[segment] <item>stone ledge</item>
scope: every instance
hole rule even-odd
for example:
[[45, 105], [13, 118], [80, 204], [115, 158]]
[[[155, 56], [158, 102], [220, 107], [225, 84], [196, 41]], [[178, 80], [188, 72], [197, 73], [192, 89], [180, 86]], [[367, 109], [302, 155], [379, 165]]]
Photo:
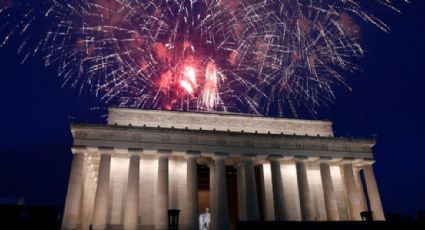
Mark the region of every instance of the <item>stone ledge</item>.
[[313, 136], [322, 136], [333, 137], [332, 122], [320, 120], [309, 120], [280, 118], [266, 117], [255, 115], [228, 113], [196, 112], [186, 112], [159, 110], [144, 110], [138, 109], [109, 107], [108, 124], [113, 125], [115, 124], [125, 126], [148, 127], [157, 127], [181, 129], [196, 130], [230, 131], [235, 132], [270, 134], [304, 135]]

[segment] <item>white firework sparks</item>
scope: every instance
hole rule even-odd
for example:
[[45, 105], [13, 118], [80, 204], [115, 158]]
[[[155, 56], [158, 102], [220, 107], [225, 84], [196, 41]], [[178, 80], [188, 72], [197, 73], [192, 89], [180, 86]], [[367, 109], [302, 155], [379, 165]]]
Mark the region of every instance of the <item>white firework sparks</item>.
[[313, 113], [317, 107], [334, 99], [333, 89], [337, 85], [346, 85], [344, 76], [359, 69], [355, 62], [365, 54], [359, 39], [362, 21], [388, 33], [389, 28], [382, 20], [371, 13], [375, 9], [384, 8], [399, 12], [392, 0], [175, 0], [45, 0], [37, 3], [27, 0], [0, 0], [0, 21], [5, 22], [0, 28], [2, 38], [0, 46], [4, 45], [13, 38], [22, 39], [18, 51], [26, 62], [28, 57], [39, 53], [43, 55], [46, 66], [57, 65], [59, 74], [64, 80], [64, 84], [93, 92], [102, 99], [128, 107], [185, 110], [207, 110], [238, 111], [267, 114], [276, 110], [280, 115], [290, 112], [296, 116], [297, 108], [305, 107]]

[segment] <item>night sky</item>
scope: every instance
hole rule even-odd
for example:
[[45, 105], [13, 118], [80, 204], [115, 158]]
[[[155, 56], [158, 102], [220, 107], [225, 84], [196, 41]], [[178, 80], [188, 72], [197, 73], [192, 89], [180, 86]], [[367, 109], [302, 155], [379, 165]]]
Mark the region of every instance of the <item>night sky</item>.
[[[425, 1], [415, 0], [413, 4], [401, 6], [402, 15], [392, 14], [385, 15], [385, 21], [392, 27], [392, 32], [387, 34], [369, 26], [364, 27], [361, 33], [367, 52], [366, 56], [361, 62], [363, 70], [349, 77], [349, 83], [354, 91], [350, 92], [343, 88], [336, 90], [337, 99], [333, 105], [320, 109], [317, 118], [333, 120], [336, 136], [377, 137], [377, 144], [374, 149], [375, 158], [377, 162], [374, 166], [385, 212], [414, 213], [420, 209], [425, 209], [425, 179], [425, 169], [424, 165], [425, 159], [425, 87]], [[44, 68], [40, 59], [34, 58], [25, 64], [20, 64], [22, 57], [16, 54], [18, 43], [13, 41], [0, 50], [0, 96], [2, 100], [0, 114], [0, 197], [25, 197], [26, 204], [43, 204], [56, 205], [63, 208], [72, 156], [70, 150], [72, 139], [69, 126], [70, 121], [93, 123], [104, 123], [106, 119], [106, 106], [95, 97], [85, 92], [81, 94], [75, 89], [63, 88], [54, 68]]]

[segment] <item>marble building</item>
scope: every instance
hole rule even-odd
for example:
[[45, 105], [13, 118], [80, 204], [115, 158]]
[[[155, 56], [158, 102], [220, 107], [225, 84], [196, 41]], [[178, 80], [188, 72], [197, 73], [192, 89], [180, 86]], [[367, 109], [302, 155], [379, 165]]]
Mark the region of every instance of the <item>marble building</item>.
[[371, 139], [334, 138], [331, 122], [327, 121], [274, 118], [249, 115], [222, 113], [186, 112], [109, 108], [108, 124], [72, 124], [71, 129], [74, 140], [72, 164], [62, 225], [62, 229], [167, 229], [168, 209], [181, 209], [179, 229], [198, 229], [198, 215], [208, 207], [211, 213], [211, 229], [232, 229], [236, 220], [320, 221], [361, 220], [360, 211], [372, 210], [374, 220], [384, 220], [384, 215], [372, 166], [374, 162], [372, 148], [376, 142]]

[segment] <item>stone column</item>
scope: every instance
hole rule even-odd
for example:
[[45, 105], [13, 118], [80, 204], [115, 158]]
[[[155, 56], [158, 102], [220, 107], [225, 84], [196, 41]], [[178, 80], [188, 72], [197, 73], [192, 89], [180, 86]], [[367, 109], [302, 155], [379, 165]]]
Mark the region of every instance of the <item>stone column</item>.
[[272, 187], [273, 191], [275, 220], [280, 221], [282, 221], [286, 219], [286, 215], [284, 205], [284, 199], [283, 184], [280, 164], [281, 156], [271, 156], [270, 158], [269, 156], [271, 171]]
[[305, 162], [307, 158], [301, 157], [296, 157], [295, 159], [297, 175], [297, 179], [300, 199], [300, 204], [302, 220], [307, 221], [312, 221], [314, 216], [309, 187], [306, 167]]
[[216, 225], [216, 190], [215, 167], [215, 163], [213, 158], [210, 163], [209, 161], [209, 176], [210, 188], [209, 186], [210, 194], [210, 214], [211, 216], [210, 229], [214, 230]]
[[129, 149], [130, 160], [129, 164], [128, 175], [127, 194], [126, 198], [124, 214], [124, 230], [136, 230], [138, 227], [138, 214], [139, 208], [138, 210], [139, 198], [139, 187], [140, 165], [140, 158], [139, 154], [141, 154], [142, 150]]
[[198, 223], [199, 223], [198, 219], [198, 195], [197, 164], [197, 157], [199, 156], [199, 152], [187, 152], [186, 159], [187, 157], [187, 222], [189, 230], [195, 230], [199, 228]]
[[237, 166], [237, 182], [238, 202], [238, 210], [239, 220], [247, 220], [246, 211], [247, 213], [246, 198], [246, 188], [245, 183], [244, 168], [244, 164], [242, 163], [238, 163]]
[[372, 166], [373, 162], [374, 161], [369, 161], [368, 163], [363, 166], [363, 170], [365, 178], [366, 186], [371, 210], [373, 214], [373, 219], [379, 221], [385, 221], [385, 218], [381, 201], [375, 177]]
[[110, 175], [111, 156], [113, 152], [113, 148], [99, 147], [100, 159], [100, 163], [98, 175], [96, 194], [94, 208], [93, 213], [93, 217], [92, 226], [93, 230], [102, 230], [106, 229], [107, 216], [108, 206]]
[[320, 171], [321, 177], [324, 196], [325, 206], [327, 215], [327, 219], [330, 221], [335, 221], [339, 220], [339, 216], [336, 198], [336, 193], [335, 195], [333, 183], [330, 170], [330, 159], [320, 159], [319, 161], [320, 167]]
[[215, 230], [226, 230], [229, 228], [228, 221], [228, 206], [226, 176], [226, 166], [225, 164], [227, 156], [223, 154], [219, 153], [221, 154], [216, 154], [215, 159], [215, 174], [216, 196], [216, 219], [215, 224], [216, 222]]
[[82, 215], [80, 228], [86, 230], [84, 229], [89, 229], [89, 227], [92, 223], [94, 200], [96, 190], [96, 183], [95, 179], [97, 176], [95, 178], [94, 174], [94, 170], [92, 164], [92, 157], [88, 155], [87, 154], [85, 159], [84, 174], [84, 181], [83, 192]]
[[169, 196], [168, 198], [169, 190], [169, 175], [168, 168], [169, 156], [171, 155], [171, 151], [158, 151], [158, 174], [157, 193], [156, 216], [156, 229], [164, 230], [168, 228], [168, 212]]
[[257, 196], [257, 191], [255, 173], [254, 164], [254, 160], [253, 156], [247, 156], [244, 161], [245, 182], [246, 188], [245, 187], [246, 197], [246, 208], [247, 206], [246, 216], [248, 221], [258, 221], [259, 219], [259, 214]]
[[346, 159], [342, 161], [342, 163], [344, 180], [347, 197], [348, 204], [350, 212], [351, 220], [361, 220], [360, 212], [362, 211], [361, 208], [361, 203], [359, 194], [355, 180], [353, 168], [352, 164], [354, 161], [350, 159]]
[[84, 152], [85, 148], [81, 147], [73, 147], [72, 150], [73, 154], [73, 158], [72, 163], [68, 185], [68, 187], [65, 205], [64, 214], [62, 225], [62, 229], [76, 229], [80, 223], [80, 209], [82, 196], [83, 184], [83, 176], [84, 156]]
[[361, 168], [357, 167], [355, 167], [353, 168], [354, 172], [354, 175], [356, 183], [356, 186], [359, 194], [360, 200], [360, 210], [363, 211], [368, 211], [367, 203], [366, 198], [364, 192], [362, 180], [361, 181], [360, 174]]

